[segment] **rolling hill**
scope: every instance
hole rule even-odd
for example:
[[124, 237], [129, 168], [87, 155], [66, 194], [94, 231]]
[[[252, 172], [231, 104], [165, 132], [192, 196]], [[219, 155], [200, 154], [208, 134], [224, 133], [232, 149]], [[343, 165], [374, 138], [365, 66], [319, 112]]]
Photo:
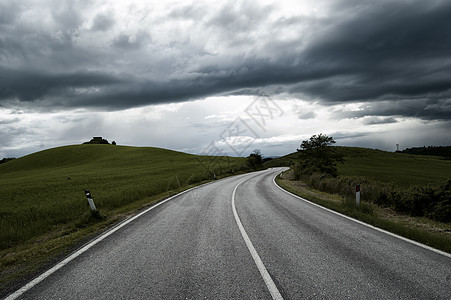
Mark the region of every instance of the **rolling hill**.
[[[451, 160], [435, 156], [413, 155], [408, 155], [400, 153], [395, 153], [372, 149], [352, 147], [337, 147], [337, 151], [344, 155], [344, 164], [338, 164], [337, 168], [340, 176], [362, 176], [370, 179], [393, 184], [405, 187], [409, 187], [415, 185], [420, 185], [435, 184], [446, 180], [451, 179]], [[268, 167], [281, 165], [288, 166], [296, 162], [298, 156], [296, 152], [269, 161], [264, 165]]]
[[213, 178], [213, 172], [217, 175], [236, 172], [245, 168], [245, 158], [234, 158], [197, 156], [158, 148], [103, 145], [78, 145], [54, 148], [35, 153], [0, 165], [0, 228], [0, 249], [4, 249], [55, 230], [59, 230], [67, 226], [84, 226], [90, 214], [84, 192], [85, 188], [90, 190], [96, 205], [103, 215], [108, 216], [128, 211], [132, 203], [157, 195], [169, 195], [189, 185]]

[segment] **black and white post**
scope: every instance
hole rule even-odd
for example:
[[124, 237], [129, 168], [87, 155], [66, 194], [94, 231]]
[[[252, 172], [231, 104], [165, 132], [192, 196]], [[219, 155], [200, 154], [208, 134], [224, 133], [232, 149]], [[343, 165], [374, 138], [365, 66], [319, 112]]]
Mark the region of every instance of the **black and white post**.
[[85, 190], [85, 194], [87, 198], [89, 204], [92, 211], [95, 212], [96, 210], [96, 208], [94, 202], [90, 193], [89, 190]]
[[356, 185], [356, 206], [359, 207], [360, 205], [360, 184]]

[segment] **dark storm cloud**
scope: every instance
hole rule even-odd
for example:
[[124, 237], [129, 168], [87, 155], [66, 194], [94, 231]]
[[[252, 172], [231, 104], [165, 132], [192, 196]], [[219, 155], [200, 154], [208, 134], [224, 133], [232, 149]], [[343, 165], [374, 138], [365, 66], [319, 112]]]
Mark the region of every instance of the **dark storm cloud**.
[[111, 16], [103, 14], [97, 14], [95, 18], [94, 19], [91, 29], [95, 31], [106, 31], [111, 28], [114, 24], [115, 22], [113, 18]]
[[[19, 71], [0, 67], [0, 99], [7, 100], [7, 99], [31, 102], [48, 98], [52, 100], [60, 99], [62, 96], [70, 98], [82, 93], [76, 89], [81, 89], [89, 96], [90, 88], [96, 88], [116, 84], [120, 81], [111, 75], [94, 72], [83, 71], [63, 73], [48, 73], [41, 71], [28, 70], [26, 71]], [[57, 103], [63, 106], [70, 105], [70, 103]], [[120, 82], [125, 82], [122, 78]]]
[[395, 118], [391, 117], [387, 117], [383, 118], [379, 117], [370, 117], [366, 119], [365, 119], [363, 123], [366, 125], [372, 125], [387, 124], [396, 123], [397, 121]]
[[451, 120], [451, 99], [432, 100], [428, 99], [424, 99], [402, 99], [382, 101], [374, 101], [365, 105], [361, 106], [359, 110], [354, 111], [350, 110], [340, 110], [335, 112], [337, 118], [360, 118], [366, 116], [380, 116], [378, 117], [400, 116], [424, 119], [425, 120]]
[[388, 95], [412, 96], [443, 92], [451, 88], [450, 74], [451, 70], [450, 52], [451, 46], [451, 28], [449, 21], [451, 14], [451, 3], [443, 1], [419, 1], [408, 3], [404, 1], [392, 2], [382, 1], [370, 6], [357, 2], [350, 10], [347, 5], [346, 10], [352, 17], [339, 22], [310, 46], [304, 54], [307, 60], [321, 64], [321, 68], [331, 68], [331, 77], [301, 84], [298, 89], [331, 102], [338, 102], [354, 100], [370, 100]]
[[338, 140], [354, 138], [366, 137], [369, 134], [367, 133], [363, 133], [345, 132], [336, 132], [330, 135], [334, 137], [334, 139], [338, 141]]
[[127, 49], [138, 49], [142, 47], [147, 43], [151, 41], [151, 39], [150, 35], [146, 32], [142, 30], [140, 31], [139, 31], [134, 35], [121, 34], [115, 38], [112, 44], [115, 47], [126, 50]]
[[0, 26], [2, 25], [6, 25], [12, 23], [17, 17], [20, 11], [20, 5], [16, 2], [1, 2], [0, 5]]
[[[335, 1], [325, 16], [315, 17], [302, 15], [286, 17], [277, 14], [277, 7], [245, 3], [234, 5], [232, 1], [209, 14], [210, 9], [193, 5], [176, 7], [160, 18], [166, 27], [175, 27], [167, 34], [180, 35], [179, 22], [194, 22], [193, 32], [182, 40], [169, 37], [167, 42], [158, 42], [149, 30], [136, 28], [107, 35], [118, 23], [113, 14], [96, 13], [90, 18], [83, 15], [84, 9], [68, 2], [56, 5], [51, 14], [55, 25], [50, 29], [34, 29], [19, 22], [20, 8], [13, 4], [2, 4], [0, 11], [0, 25], [4, 28], [0, 34], [0, 104], [11, 105], [25, 101], [36, 106], [81, 107], [87, 106], [118, 109], [149, 104], [183, 101], [214, 95], [256, 93], [263, 89], [275, 93], [290, 94], [327, 105], [352, 102], [384, 103], [382, 107], [363, 109], [358, 116], [413, 116], [426, 119], [449, 119], [451, 91], [451, 25], [451, 3], [446, 1], [354, 1]], [[89, 31], [105, 33], [103, 48], [89, 47], [79, 41], [83, 38], [82, 24], [89, 24]], [[5, 26], [17, 22], [20, 26]], [[285, 32], [289, 38], [277, 32]]]

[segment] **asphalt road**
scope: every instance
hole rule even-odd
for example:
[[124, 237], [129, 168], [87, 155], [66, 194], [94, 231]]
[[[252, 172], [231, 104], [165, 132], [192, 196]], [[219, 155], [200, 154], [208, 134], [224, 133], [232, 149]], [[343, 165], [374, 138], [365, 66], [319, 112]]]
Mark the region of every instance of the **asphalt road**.
[[281, 168], [231, 177], [208, 184], [176, 197], [156, 207], [83, 250], [81, 254], [66, 262], [50, 275], [41, 277], [35, 285], [22, 290], [21, 299], [268, 299], [281, 297], [288, 299], [451, 299], [451, 258], [345, 218], [287, 194], [274, 184], [273, 179]]

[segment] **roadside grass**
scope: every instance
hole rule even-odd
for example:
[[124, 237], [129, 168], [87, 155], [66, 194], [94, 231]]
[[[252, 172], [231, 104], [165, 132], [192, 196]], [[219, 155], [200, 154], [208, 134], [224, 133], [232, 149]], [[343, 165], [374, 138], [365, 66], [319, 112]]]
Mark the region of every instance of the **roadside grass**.
[[[0, 296], [10, 289], [22, 277], [27, 276], [43, 268], [57, 257], [63, 256], [96, 234], [141, 209], [188, 188], [218, 178], [247, 171], [246, 160], [242, 158], [197, 156], [158, 148], [103, 145], [77, 145], [49, 149], [0, 165], [0, 251]], [[84, 193], [85, 188], [90, 190], [96, 206], [100, 213], [100, 218], [96, 218], [92, 215]]]
[[285, 172], [281, 179], [278, 175], [275, 181], [284, 189], [310, 201], [338, 212], [374, 226], [388, 231], [446, 252], [451, 253], [451, 227], [449, 223], [445, 223], [437, 222], [423, 218], [413, 217], [398, 214], [389, 208], [381, 207], [372, 203], [362, 202], [360, 208], [356, 207], [354, 202], [342, 196], [335, 194], [330, 194], [313, 189], [306, 184], [300, 181], [293, 181], [288, 172]]

